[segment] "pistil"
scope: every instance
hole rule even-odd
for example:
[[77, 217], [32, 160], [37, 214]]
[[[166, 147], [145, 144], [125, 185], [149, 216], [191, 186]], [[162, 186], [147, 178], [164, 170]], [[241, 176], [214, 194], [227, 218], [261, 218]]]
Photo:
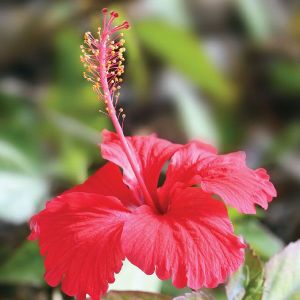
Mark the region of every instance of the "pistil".
[[[129, 144], [124, 135], [123, 131], [116, 114], [116, 107], [119, 97], [119, 91], [122, 80], [120, 77], [124, 72], [124, 68], [123, 64], [124, 60], [123, 54], [125, 51], [124, 45], [125, 41], [121, 33], [118, 38], [112, 39], [113, 35], [120, 30], [130, 28], [127, 21], [118, 26], [112, 27], [113, 20], [119, 16], [116, 12], [111, 12], [109, 20], [107, 22], [107, 9], [103, 9], [103, 29], [98, 28], [98, 37], [96, 40], [90, 32], [86, 33], [85, 38], [85, 43], [88, 47], [81, 46], [83, 54], [81, 60], [84, 64], [88, 72], [84, 73], [84, 77], [93, 84], [93, 89], [104, 102], [106, 105], [106, 114], [110, 117], [117, 134], [119, 138], [124, 151], [137, 180], [141, 189], [146, 204], [150, 206], [159, 213], [162, 213], [162, 209], [157, 199], [152, 198], [147, 188], [141, 173], [140, 166], [136, 154]], [[125, 115], [121, 107], [118, 114], [122, 113], [122, 118], [124, 121]]]

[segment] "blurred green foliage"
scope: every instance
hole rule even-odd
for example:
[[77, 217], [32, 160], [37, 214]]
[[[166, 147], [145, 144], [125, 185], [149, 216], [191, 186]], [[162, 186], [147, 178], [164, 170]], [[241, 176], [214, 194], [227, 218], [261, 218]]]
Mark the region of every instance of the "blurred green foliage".
[[[135, 13], [140, 10], [137, 1], [114, 3], [114, 8], [118, 10], [122, 19], [130, 18], [132, 29], [125, 34], [127, 48], [126, 57], [126, 80], [121, 100], [126, 109], [125, 130], [131, 132], [148, 132], [156, 128], [150, 124], [161, 122], [170, 138], [180, 142], [195, 138], [214, 143], [223, 151], [235, 150], [239, 147], [254, 148], [254, 155], [258, 162], [271, 170], [283, 195], [280, 200], [289, 203], [292, 193], [299, 194], [293, 183], [299, 184], [299, 177], [287, 173], [285, 181], [278, 176], [283, 170], [284, 158], [291, 157], [299, 150], [299, 121], [292, 120], [299, 110], [300, 80], [300, 65], [292, 50], [295, 44], [297, 54], [299, 49], [297, 37], [300, 9], [295, 10], [290, 22], [291, 33], [287, 30], [279, 31], [287, 42], [283, 43], [273, 35], [279, 27], [267, 1], [251, 0], [234, 0], [224, 11], [225, 21], [214, 19], [222, 9], [221, 5], [215, 7], [212, 15], [188, 3], [179, 0], [174, 7], [165, 4], [157, 7], [158, 15], [145, 9], [145, 15]], [[42, 261], [35, 243], [24, 242], [26, 234], [22, 227], [32, 214], [39, 210], [47, 199], [82, 181], [95, 169], [103, 164], [97, 145], [101, 141], [100, 130], [111, 127], [109, 120], [97, 111], [104, 108], [81, 75], [83, 70], [79, 58], [84, 28], [96, 28], [100, 20], [92, 1], [74, 3], [62, 1], [44, 8], [38, 19], [44, 26], [27, 27], [15, 41], [28, 41], [29, 53], [42, 52], [42, 61], [33, 59], [28, 53], [13, 47], [16, 61], [7, 66], [8, 75], [2, 78], [16, 78], [12, 88], [4, 82], [0, 87], [0, 115], [1, 127], [0, 150], [0, 218], [3, 223], [13, 223], [19, 234], [0, 226], [0, 284], [7, 284], [16, 288], [20, 286], [44, 286]], [[237, 274], [232, 277], [234, 288], [242, 290], [246, 296], [240, 299], [261, 299], [262, 276], [266, 267], [268, 289], [292, 291], [289, 299], [299, 299], [299, 279], [295, 269], [299, 264], [298, 246], [288, 248], [273, 258], [284, 246], [281, 228], [292, 222], [268, 224], [268, 213], [249, 217], [230, 210], [230, 215], [237, 234], [241, 235], [253, 250], [247, 250], [245, 264]], [[230, 72], [225, 71], [207, 52], [206, 43], [210, 36], [222, 43], [228, 36], [233, 37], [237, 49], [227, 48], [233, 53], [234, 61], [223, 59], [229, 66]], [[263, 152], [250, 135], [259, 124], [268, 133], [271, 141]], [[175, 289], [169, 280], [162, 284], [161, 293], [172, 296], [182, 295], [190, 289]], [[222, 287], [208, 292], [218, 300], [226, 299]], [[132, 294], [111, 293], [106, 299], [132, 299]], [[42, 77], [31, 78], [31, 69], [47, 69]], [[177, 132], [170, 121], [173, 117], [172, 109], [177, 111], [175, 122], [180, 123], [181, 132]], [[179, 21], [174, 16], [186, 16], [178, 7], [185, 7], [189, 12], [185, 20]], [[231, 10], [234, 17], [227, 24], [225, 10]], [[156, 299], [148, 295], [134, 294], [135, 299]], [[160, 77], [162, 73], [170, 73], [168, 84]], [[21, 69], [28, 58], [30, 71]], [[165, 114], [163, 103], [167, 103], [172, 107]], [[230, 40], [223, 44], [222, 53], [226, 50]], [[161, 81], [164, 91], [157, 87], [157, 81]], [[289, 286], [280, 278], [290, 278]], [[272, 300], [288, 299], [283, 295]], [[289, 277], [287, 267], [295, 277]], [[272, 299], [265, 294], [262, 299], [267, 300]], [[170, 299], [158, 295], [158, 299]], [[282, 269], [286, 272], [278, 277]], [[211, 26], [210, 19], [215, 20]], [[296, 205], [295, 212], [300, 210]]]
[[300, 241], [293, 243], [291, 243], [280, 252], [274, 256], [273, 256], [265, 265], [251, 248], [246, 250], [245, 263], [230, 279], [226, 287], [227, 296], [229, 300], [286, 300], [288, 299], [295, 300], [299, 299], [300, 292], [299, 277], [299, 259]]
[[237, 300], [241, 299], [248, 300], [261, 300], [263, 291], [263, 285], [264, 277], [263, 264], [259, 257], [256, 254], [253, 249], [249, 248], [245, 252], [245, 262], [243, 266], [231, 277], [226, 287], [226, 291], [228, 299], [233, 299]]
[[26, 242], [14, 252], [12, 258], [8, 260], [1, 266], [0, 273], [0, 282], [7, 284], [15, 284], [30, 285], [39, 286], [44, 285], [43, 274], [44, 274], [43, 261], [39, 253], [39, 249], [36, 243]]
[[232, 102], [235, 96], [234, 93], [234, 87], [215, 67], [208, 57], [201, 45], [200, 41], [190, 32], [186, 31], [182, 28], [178, 28], [160, 20], [145, 20], [138, 22], [135, 26], [140, 38], [144, 44], [146, 48], [158, 55], [163, 62], [178, 70], [207, 93], [213, 96], [218, 101], [228, 103]]

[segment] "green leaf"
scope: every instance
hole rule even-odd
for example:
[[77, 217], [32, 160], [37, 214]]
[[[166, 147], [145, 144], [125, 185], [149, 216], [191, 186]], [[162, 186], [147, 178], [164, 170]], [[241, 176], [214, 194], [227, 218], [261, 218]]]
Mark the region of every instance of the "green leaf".
[[244, 238], [251, 246], [262, 258], [267, 259], [282, 249], [284, 245], [282, 241], [277, 237], [269, 230], [259, 222], [256, 220], [246, 219], [236, 223], [235, 230], [238, 235], [242, 235]]
[[109, 292], [106, 296], [103, 297], [104, 300], [171, 300], [172, 298], [168, 296], [161, 295], [152, 293], [138, 292], [125, 292], [127, 291], [122, 292], [112, 291], [113, 292]]
[[141, 21], [134, 25], [141, 40], [147, 48], [158, 56], [164, 61], [182, 73], [206, 92], [210, 94], [214, 97], [221, 103], [228, 103], [232, 102], [235, 92], [232, 84], [228, 81], [223, 76], [212, 63], [206, 54], [197, 37], [193, 35], [188, 31], [158, 20], [144, 20], [146, 21]]
[[226, 287], [226, 291], [228, 300], [261, 300], [262, 296], [264, 276], [263, 264], [259, 257], [256, 254], [253, 249], [247, 248], [245, 252], [245, 262], [241, 268], [234, 274], [231, 277]]
[[264, 271], [263, 267], [264, 267], [263, 263], [253, 249], [249, 248], [247, 248], [245, 252], [245, 260], [244, 269], [246, 276], [245, 288], [246, 292], [244, 299], [247, 300], [260, 300], [262, 296], [262, 288], [264, 280]]
[[263, 300], [282, 300], [299, 299], [300, 291], [300, 240], [296, 241], [298, 242], [291, 243], [279, 253], [272, 257], [265, 267], [265, 278]]
[[39, 250], [37, 244], [30, 242], [26, 242], [18, 249], [17, 249], [10, 259], [0, 267], [0, 282], [6, 284], [25, 284], [39, 286], [44, 284], [43, 275], [44, 271], [42, 258], [39, 254]]
[[229, 217], [231, 221], [232, 222], [234, 223], [239, 221], [243, 221], [243, 220], [245, 217], [246, 216], [240, 213], [239, 212], [236, 208], [231, 207], [227, 207]]

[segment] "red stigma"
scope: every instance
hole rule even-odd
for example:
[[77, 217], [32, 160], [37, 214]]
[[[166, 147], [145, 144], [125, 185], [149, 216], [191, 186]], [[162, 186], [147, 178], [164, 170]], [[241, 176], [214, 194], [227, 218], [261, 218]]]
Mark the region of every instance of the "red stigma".
[[[129, 23], [126, 21], [119, 25], [113, 27], [113, 21], [120, 15], [116, 12], [111, 10], [109, 19], [107, 19], [107, 8], [102, 8], [103, 18], [103, 26], [98, 28], [97, 36], [95, 38], [89, 31], [85, 35], [85, 42], [86, 46], [81, 46], [82, 52], [81, 61], [84, 65], [86, 69], [84, 76], [87, 80], [91, 82], [93, 86], [93, 90], [98, 94], [100, 99], [104, 100], [105, 104], [108, 104], [107, 96], [105, 94], [106, 84], [108, 89], [106, 94], [110, 94], [114, 107], [117, 103], [119, 98], [119, 91], [123, 80], [121, 77], [124, 72], [124, 65], [125, 57], [124, 59], [125, 46], [124, 48], [125, 41], [123, 38], [123, 34], [118, 31], [129, 28]], [[108, 108], [107, 112], [111, 114], [112, 108]]]
[[128, 21], [125, 21], [122, 25], [124, 29], [128, 29], [130, 26]]
[[117, 18], [118, 18], [119, 14], [117, 12], [113, 11], [112, 10], [111, 15], [112, 17]]

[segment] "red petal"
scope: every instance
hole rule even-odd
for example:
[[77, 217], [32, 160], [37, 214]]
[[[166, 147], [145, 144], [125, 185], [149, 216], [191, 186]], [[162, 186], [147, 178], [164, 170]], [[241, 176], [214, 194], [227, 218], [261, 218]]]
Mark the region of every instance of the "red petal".
[[180, 149], [174, 154], [170, 163], [167, 170], [166, 179], [166, 184], [170, 183], [172, 185], [176, 182], [180, 181], [186, 183], [192, 180], [195, 175], [195, 169], [199, 162], [200, 161], [208, 157], [210, 157], [216, 154], [216, 150], [212, 146], [205, 144], [197, 142], [191, 142]]
[[[155, 137], [155, 135], [151, 135], [149, 136], [139, 136], [127, 137], [126, 139], [130, 147], [137, 156], [137, 164], [147, 187], [150, 193], [153, 197], [156, 197], [156, 188], [161, 170], [164, 164], [180, 146], [173, 144], [166, 140]], [[137, 195], [141, 195], [136, 178], [134, 174], [117, 135], [104, 129], [103, 134], [103, 138], [101, 146], [102, 156], [106, 159], [122, 167], [124, 172], [124, 181]]]
[[208, 157], [210, 157], [216, 154], [216, 149], [210, 145], [200, 142], [194, 141], [182, 147], [173, 155], [170, 163], [167, 170], [166, 177], [163, 187], [159, 189], [160, 198], [161, 206], [165, 209], [167, 209], [168, 201], [168, 195], [172, 189], [177, 188], [180, 186], [185, 187], [191, 186], [195, 184], [195, 177], [197, 174], [197, 166], [200, 161]]
[[32, 233], [29, 239], [38, 239], [41, 253], [45, 258], [45, 280], [52, 286], [56, 286], [62, 281], [62, 289], [67, 295], [76, 296], [80, 299], [85, 299], [85, 295], [89, 294], [93, 300], [98, 300], [101, 295], [106, 292], [108, 288], [108, 283], [114, 282], [114, 274], [120, 271], [124, 257], [121, 247], [120, 239], [127, 210], [117, 198], [102, 196], [97, 194], [77, 193], [67, 193], [48, 202], [45, 209], [31, 219], [30, 224], [32, 229]]
[[264, 169], [253, 170], [247, 167], [245, 161], [245, 154], [241, 152], [233, 153], [225, 155], [218, 155], [211, 152], [206, 152], [201, 148], [194, 144], [189, 144], [175, 153], [168, 168], [166, 181], [160, 192], [162, 199], [167, 199], [166, 195], [172, 186], [179, 182], [185, 186], [190, 186], [194, 184], [200, 184], [203, 190], [210, 193], [214, 193], [218, 195], [228, 204], [236, 208], [243, 213], [255, 213], [255, 203], [266, 209], [269, 203], [276, 195], [276, 191], [273, 185], [269, 180], [269, 177]]
[[212, 288], [225, 281], [229, 274], [236, 270], [243, 263], [243, 252], [244, 244], [234, 235], [232, 226], [228, 218], [227, 211], [223, 203], [213, 198], [198, 188], [187, 188], [185, 189], [177, 189], [172, 196], [171, 207], [165, 215], [157, 215], [147, 205], [137, 208], [125, 223], [122, 238], [123, 249], [127, 258], [147, 274], [155, 272], [160, 279], [164, 280], [172, 277], [174, 285], [179, 288], [186, 286], [197, 290], [203, 286]]
[[126, 207], [130, 207], [138, 204], [134, 198], [133, 195], [126, 185], [123, 182], [123, 176], [118, 166], [114, 164], [109, 162], [88, 178], [84, 183], [74, 187], [64, 193], [77, 192], [96, 193], [105, 196], [113, 196], [119, 199]]
[[203, 190], [219, 195], [224, 201], [226, 203], [236, 208], [243, 213], [256, 214], [255, 203], [267, 210], [268, 204], [276, 195], [276, 191], [273, 185], [269, 180], [269, 177], [264, 169], [252, 170], [246, 166], [245, 157], [245, 153], [240, 152], [224, 155], [220, 155], [210, 159], [205, 160], [198, 165], [199, 181]]

